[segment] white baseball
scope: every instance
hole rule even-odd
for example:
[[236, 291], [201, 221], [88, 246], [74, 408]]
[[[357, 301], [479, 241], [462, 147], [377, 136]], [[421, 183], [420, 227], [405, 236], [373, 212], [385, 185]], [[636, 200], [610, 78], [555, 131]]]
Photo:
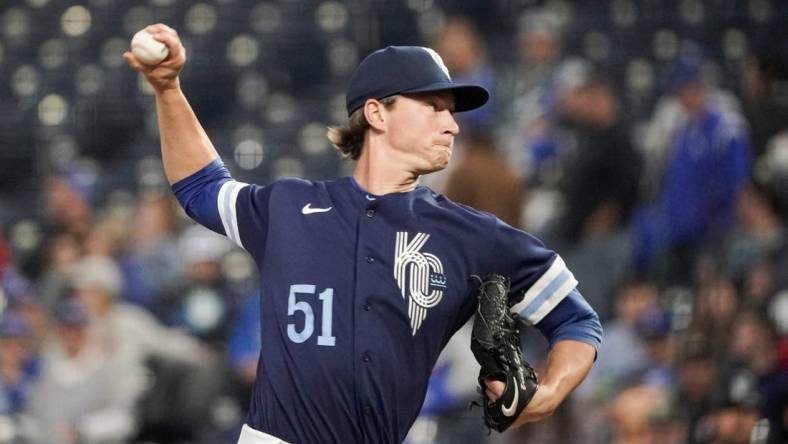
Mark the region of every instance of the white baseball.
[[148, 65], [157, 65], [166, 58], [169, 52], [166, 45], [154, 39], [150, 33], [143, 29], [136, 33], [131, 40], [131, 51], [141, 63]]

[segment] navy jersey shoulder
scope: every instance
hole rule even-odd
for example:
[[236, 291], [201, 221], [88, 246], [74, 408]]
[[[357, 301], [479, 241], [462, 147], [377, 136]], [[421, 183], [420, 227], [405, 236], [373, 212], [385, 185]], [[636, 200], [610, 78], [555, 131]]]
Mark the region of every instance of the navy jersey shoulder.
[[538, 239], [525, 231], [512, 227], [491, 214], [480, 211], [462, 204], [456, 203], [441, 195], [433, 192], [435, 203], [456, 213], [459, 218], [471, 222], [477, 229], [477, 237], [481, 242], [476, 251], [489, 251], [489, 257], [479, 271], [481, 276], [493, 271], [511, 278], [512, 283], [511, 294], [516, 300], [513, 310], [519, 314], [531, 325], [537, 324], [569, 294], [576, 287], [577, 282], [560, 257], [547, 247]]

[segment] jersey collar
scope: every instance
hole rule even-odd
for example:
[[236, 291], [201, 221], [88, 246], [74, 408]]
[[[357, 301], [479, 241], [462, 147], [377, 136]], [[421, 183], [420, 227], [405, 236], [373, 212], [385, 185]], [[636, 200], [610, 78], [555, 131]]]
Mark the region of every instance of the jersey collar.
[[381, 196], [370, 193], [363, 189], [363, 188], [357, 181], [354, 177], [350, 176], [349, 178], [352, 188], [357, 191], [357, 193], [361, 195], [368, 201], [374, 201], [376, 200]]
[[403, 192], [394, 192], [383, 195], [376, 195], [367, 191], [358, 183], [354, 177], [349, 176], [346, 178], [349, 183], [351, 188], [355, 190], [355, 194], [359, 196], [364, 202], [369, 203], [379, 201], [387, 201], [391, 199], [403, 198], [408, 199], [431, 194], [432, 190], [424, 186], [417, 186], [414, 190]]

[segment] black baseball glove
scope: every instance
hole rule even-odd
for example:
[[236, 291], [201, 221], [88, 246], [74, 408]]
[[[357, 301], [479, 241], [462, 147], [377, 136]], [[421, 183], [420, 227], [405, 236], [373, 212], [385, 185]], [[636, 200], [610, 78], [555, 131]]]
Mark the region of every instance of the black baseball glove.
[[[481, 368], [478, 379], [479, 389], [483, 397], [484, 417], [487, 426], [501, 433], [512, 425], [533, 397], [537, 389], [537, 375], [531, 366], [524, 360], [520, 344], [518, 326], [519, 316], [509, 312], [508, 296], [510, 285], [509, 280], [501, 275], [491, 274], [482, 281], [478, 293], [478, 306], [472, 332], [471, 349]], [[493, 379], [505, 383], [505, 390], [495, 402], [488, 398], [485, 388], [487, 379]]]

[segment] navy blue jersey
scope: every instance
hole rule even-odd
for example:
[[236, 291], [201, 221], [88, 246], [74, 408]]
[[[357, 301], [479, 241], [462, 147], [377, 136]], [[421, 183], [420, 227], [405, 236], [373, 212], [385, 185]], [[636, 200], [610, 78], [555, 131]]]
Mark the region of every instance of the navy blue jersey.
[[477, 282], [472, 278], [496, 271], [511, 278], [513, 294], [526, 294], [513, 308], [530, 324], [537, 324], [574, 290], [577, 283], [560, 258], [527, 233], [510, 227], [493, 216], [453, 202], [423, 186], [409, 192], [373, 196], [364, 192], [352, 178], [316, 182], [294, 179], [279, 180], [267, 186], [249, 185], [234, 181], [217, 160], [196, 174], [174, 185], [176, 195], [191, 217], [214, 231], [225, 234], [251, 254], [258, 265], [261, 277], [262, 349], [247, 423], [256, 429], [293, 443], [402, 442], [422, 406], [430, 373], [446, 341], [473, 315]]

